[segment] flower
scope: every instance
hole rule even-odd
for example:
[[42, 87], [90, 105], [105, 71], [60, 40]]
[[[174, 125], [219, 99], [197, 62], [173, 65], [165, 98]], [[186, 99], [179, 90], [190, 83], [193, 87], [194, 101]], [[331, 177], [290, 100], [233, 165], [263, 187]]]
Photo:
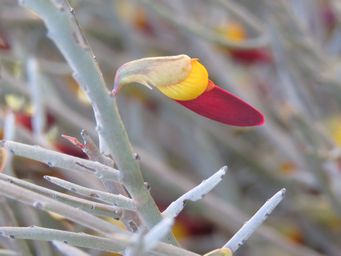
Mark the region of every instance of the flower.
[[[268, 64], [272, 63], [273, 59], [271, 53], [268, 48], [257, 48], [253, 49], [228, 49], [227, 52], [232, 59], [241, 63], [246, 64], [257, 64], [259, 63], [264, 64]], [[227, 24], [218, 28], [217, 32], [231, 41], [236, 42], [242, 42], [248, 39], [247, 31], [240, 23], [236, 22], [231, 22]]]
[[139, 83], [151, 88], [157, 88], [161, 93], [185, 107], [205, 117], [228, 125], [239, 126], [255, 126], [264, 124], [264, 116], [256, 109], [238, 97], [214, 84], [209, 78], [206, 68], [195, 58], [191, 58], [186, 55], [149, 58], [141, 59], [126, 63], [119, 68], [116, 74], [114, 86], [112, 94], [116, 95], [121, 87], [127, 84], [134, 83]]

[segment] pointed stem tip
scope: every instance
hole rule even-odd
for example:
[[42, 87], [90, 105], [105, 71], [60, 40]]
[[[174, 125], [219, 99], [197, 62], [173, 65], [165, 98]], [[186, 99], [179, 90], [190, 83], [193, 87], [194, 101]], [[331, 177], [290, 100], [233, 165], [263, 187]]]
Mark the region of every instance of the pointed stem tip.
[[247, 240], [256, 230], [269, 216], [282, 200], [284, 197], [286, 190], [287, 189], [283, 188], [279, 191], [267, 201], [234, 235], [224, 246], [224, 247], [228, 248], [233, 252], [237, 251]]

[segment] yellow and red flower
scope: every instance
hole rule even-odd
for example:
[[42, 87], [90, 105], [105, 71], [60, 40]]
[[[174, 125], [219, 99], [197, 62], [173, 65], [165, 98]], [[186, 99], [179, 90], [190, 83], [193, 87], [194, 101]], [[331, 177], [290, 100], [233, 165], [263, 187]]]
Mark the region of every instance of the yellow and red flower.
[[[265, 64], [269, 64], [273, 62], [273, 58], [269, 49], [267, 48], [256, 48], [252, 49], [228, 49], [227, 52], [232, 59], [238, 62], [245, 64], [259, 64], [257, 63]], [[217, 32], [228, 39], [235, 42], [242, 42], [247, 40], [248, 36], [246, 30], [243, 25], [237, 22], [231, 22], [217, 29]]]
[[255, 126], [264, 124], [264, 116], [256, 109], [238, 97], [214, 84], [209, 78], [206, 68], [200, 63], [198, 59], [192, 58], [186, 55], [164, 57], [146, 58], [129, 62], [121, 66], [116, 73], [114, 88], [112, 92], [115, 96], [121, 87], [127, 84], [134, 83], [139, 83], [151, 88], [156, 88], [163, 94], [185, 107], [199, 114], [208, 118], [225, 124], [237, 126]]

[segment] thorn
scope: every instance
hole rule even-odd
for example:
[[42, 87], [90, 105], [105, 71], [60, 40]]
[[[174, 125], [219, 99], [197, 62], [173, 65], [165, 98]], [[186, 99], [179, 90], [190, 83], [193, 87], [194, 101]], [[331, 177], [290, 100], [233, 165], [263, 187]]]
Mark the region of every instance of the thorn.
[[37, 201], [33, 203], [33, 207], [34, 207], [38, 209], [42, 209], [43, 207], [43, 203], [41, 202]]
[[136, 160], [140, 160], [141, 159], [139, 154], [138, 153], [134, 153], [134, 159]]
[[80, 134], [82, 137], [84, 141], [84, 137], [88, 137], [89, 135], [87, 130], [86, 129], [82, 129], [80, 133]]
[[99, 195], [95, 193], [91, 193], [90, 196], [90, 197], [99, 198]]
[[0, 146], [1, 148], [5, 146], [6, 140], [0, 140]]
[[149, 192], [151, 189], [151, 187], [149, 183], [148, 182], [144, 182], [144, 186]]
[[130, 222], [129, 220], [129, 226], [131, 231], [135, 233], [138, 229], [138, 227], [135, 222], [131, 220]]

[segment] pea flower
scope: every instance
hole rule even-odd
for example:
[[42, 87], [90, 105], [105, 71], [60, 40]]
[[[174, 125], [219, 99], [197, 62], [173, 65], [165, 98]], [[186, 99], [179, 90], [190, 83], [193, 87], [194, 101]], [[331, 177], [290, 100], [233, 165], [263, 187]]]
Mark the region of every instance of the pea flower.
[[138, 83], [146, 86], [150, 88], [156, 88], [164, 95], [200, 115], [227, 125], [240, 126], [255, 126], [264, 124], [264, 116], [256, 109], [238, 97], [216, 85], [209, 79], [208, 70], [195, 58], [191, 58], [186, 55], [145, 58], [129, 62], [123, 65], [117, 70], [112, 94], [116, 95], [122, 86], [132, 83]]
[[[225, 50], [233, 60], [245, 64], [270, 64], [273, 62], [273, 58], [268, 48], [256, 48], [254, 49], [225, 49]], [[235, 22], [231, 22], [222, 27], [218, 28], [217, 32], [224, 36], [228, 39], [235, 42], [242, 42], [247, 40], [248, 36], [245, 28], [239, 23]]]

